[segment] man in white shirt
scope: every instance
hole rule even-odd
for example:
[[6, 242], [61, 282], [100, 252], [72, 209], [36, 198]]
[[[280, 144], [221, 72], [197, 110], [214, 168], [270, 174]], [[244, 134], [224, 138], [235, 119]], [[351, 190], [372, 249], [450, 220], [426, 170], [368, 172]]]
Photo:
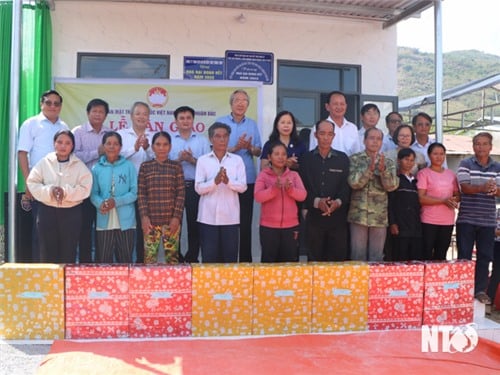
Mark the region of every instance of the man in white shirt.
[[[429, 135], [432, 124], [432, 118], [428, 114], [424, 112], [420, 112], [412, 118], [412, 124], [415, 131], [415, 141], [411, 147], [414, 151], [419, 152], [424, 155], [427, 165], [430, 166], [430, 160], [428, 154], [428, 149], [431, 144], [435, 143], [435, 139], [432, 139]], [[447, 164], [446, 159], [442, 167], [447, 168]]]
[[[54, 136], [58, 131], [69, 128], [59, 117], [62, 107], [63, 100], [60, 94], [54, 90], [45, 91], [41, 96], [40, 103], [41, 111], [38, 115], [31, 117], [24, 121], [20, 129], [18, 143], [18, 161], [25, 183], [25, 193], [23, 200], [31, 201], [32, 215], [35, 224], [37, 213], [37, 202], [33, 198], [26, 184], [26, 181], [30, 171], [37, 163], [49, 153], [54, 151]], [[33, 224], [32, 236], [32, 247], [31, 262], [38, 262], [40, 258], [38, 243], [38, 238]]]
[[239, 194], [247, 190], [245, 166], [241, 156], [227, 152], [231, 129], [227, 124], [216, 122], [208, 129], [209, 139], [212, 144], [212, 151], [200, 157], [197, 162], [195, 177], [195, 190], [200, 196], [198, 215], [202, 259], [202, 263], [233, 263], [238, 261], [238, 252], [240, 213]]
[[[361, 151], [361, 147], [358, 135], [358, 129], [356, 125], [346, 120], [344, 116], [347, 110], [347, 102], [344, 94], [339, 91], [332, 91], [328, 96], [328, 100], [325, 104], [325, 108], [329, 113], [328, 121], [332, 122], [335, 126], [335, 136], [332, 142], [332, 148], [343, 152], [350, 156], [353, 154]], [[312, 150], [317, 146], [317, 141], [313, 133], [310, 138], [310, 142], [309, 149]]]
[[364, 142], [364, 137], [366, 130], [372, 128], [376, 127], [380, 118], [380, 110], [374, 103], [368, 103], [362, 106], [360, 113], [361, 115], [361, 127], [358, 132], [359, 136], [359, 140], [361, 151], [365, 149]]
[[394, 141], [393, 136], [396, 130], [402, 123], [403, 118], [400, 113], [394, 111], [386, 115], [385, 119], [386, 125], [388, 132], [384, 137], [383, 143], [381, 151], [384, 152], [388, 151], [392, 149], [396, 149], [398, 147]]

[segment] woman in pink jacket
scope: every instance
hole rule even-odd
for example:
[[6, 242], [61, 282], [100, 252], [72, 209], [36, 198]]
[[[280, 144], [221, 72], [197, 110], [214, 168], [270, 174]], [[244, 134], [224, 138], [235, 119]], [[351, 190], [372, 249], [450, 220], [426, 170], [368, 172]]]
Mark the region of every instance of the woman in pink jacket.
[[306, 197], [307, 193], [298, 173], [286, 167], [287, 157], [287, 147], [282, 143], [278, 141], [271, 145], [268, 157], [270, 165], [259, 173], [255, 184], [254, 199], [261, 204], [260, 233], [260, 240], [262, 249], [261, 262], [283, 262], [298, 261], [298, 241], [299, 227], [297, 202], [303, 201]]

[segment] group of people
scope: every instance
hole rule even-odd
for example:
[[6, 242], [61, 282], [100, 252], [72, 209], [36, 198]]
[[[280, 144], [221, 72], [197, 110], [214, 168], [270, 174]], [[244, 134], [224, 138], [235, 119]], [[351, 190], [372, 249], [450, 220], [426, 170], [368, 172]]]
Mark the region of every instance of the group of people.
[[[386, 116], [387, 136], [376, 126], [380, 118], [379, 108], [373, 103], [362, 106], [360, 128], [345, 119], [347, 104], [343, 92], [330, 92], [324, 105], [330, 116], [316, 124], [308, 143], [299, 137], [295, 116], [289, 111], [278, 112], [268, 141], [263, 146], [256, 122], [245, 115], [251, 100], [244, 90], [234, 90], [229, 100], [231, 112], [215, 121], [208, 129], [208, 138], [192, 130], [196, 111], [185, 105], [173, 111], [178, 132], [171, 134], [161, 131], [151, 135], [147, 130], [150, 109], [146, 103], [136, 101], [131, 109], [132, 127], [115, 131], [102, 127], [110, 108], [104, 100], [92, 99], [87, 106], [88, 122], [71, 130], [59, 117], [63, 98], [54, 90], [42, 94], [40, 114], [27, 120], [21, 128], [18, 148], [19, 164], [26, 182], [26, 198], [30, 199], [34, 219], [34, 261], [73, 263], [77, 258], [81, 263], [92, 262], [92, 243], [95, 236], [95, 262], [198, 262], [200, 253], [202, 262], [252, 262], [251, 229], [254, 201], [261, 204], [260, 237], [262, 262], [286, 262], [299, 260], [299, 243], [306, 245], [308, 261], [445, 260], [455, 224], [459, 258], [470, 259], [476, 245], [475, 297], [486, 304], [493, 296], [488, 288], [488, 266], [492, 259], [496, 222], [495, 197], [500, 197], [500, 165], [491, 158], [492, 136], [484, 131], [473, 138], [474, 156], [463, 160], [456, 174], [446, 167], [446, 147], [430, 138], [431, 117], [424, 112], [413, 116], [412, 125], [404, 124], [400, 113], [392, 112]], [[186, 213], [188, 248], [182, 256], [179, 246], [184, 208]], [[254, 162], [260, 156], [260, 172]], [[500, 272], [497, 263], [493, 272]]]

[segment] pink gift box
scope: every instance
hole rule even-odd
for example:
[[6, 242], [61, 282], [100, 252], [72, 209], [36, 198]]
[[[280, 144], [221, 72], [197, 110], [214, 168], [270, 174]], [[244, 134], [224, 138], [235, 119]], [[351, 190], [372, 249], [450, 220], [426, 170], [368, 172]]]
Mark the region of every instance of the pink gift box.
[[452, 325], [469, 323], [473, 321], [474, 279], [474, 273], [475, 265], [473, 261], [465, 260], [456, 260], [454, 261], [432, 262], [426, 262], [424, 280], [425, 284], [423, 324], [427, 325], [438, 324], [447, 324]]
[[178, 336], [191, 336], [192, 286], [190, 265], [159, 265], [139, 265], [130, 267], [129, 290], [130, 300], [129, 319], [130, 337], [140, 338]]
[[369, 289], [368, 326], [370, 330], [397, 329], [404, 329], [420, 327], [422, 323], [424, 264], [416, 262], [410, 262], [406, 263], [370, 263]]
[[68, 265], [65, 269], [66, 278], [65, 280], [66, 338], [80, 339], [103, 338], [123, 338], [129, 336], [128, 321], [129, 302], [128, 289], [129, 267], [121, 265]]

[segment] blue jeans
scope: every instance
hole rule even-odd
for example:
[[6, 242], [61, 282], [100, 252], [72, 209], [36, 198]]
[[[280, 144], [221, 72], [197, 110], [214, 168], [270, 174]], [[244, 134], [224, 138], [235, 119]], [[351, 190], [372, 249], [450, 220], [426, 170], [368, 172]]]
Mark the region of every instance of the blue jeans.
[[481, 292], [485, 292], [488, 285], [489, 263], [493, 259], [494, 239], [495, 227], [490, 227], [478, 226], [466, 223], [456, 223], [456, 230], [458, 253], [458, 259], [470, 259], [471, 261], [474, 244], [476, 244], [475, 286], [474, 294], [476, 295]]
[[351, 245], [351, 260], [368, 261], [383, 261], [383, 252], [387, 229], [386, 227], [370, 227], [354, 223], [350, 223]]
[[231, 225], [222, 225], [218, 226], [199, 223], [201, 249], [202, 257], [202, 263], [234, 263], [238, 261], [239, 228], [239, 224]]

